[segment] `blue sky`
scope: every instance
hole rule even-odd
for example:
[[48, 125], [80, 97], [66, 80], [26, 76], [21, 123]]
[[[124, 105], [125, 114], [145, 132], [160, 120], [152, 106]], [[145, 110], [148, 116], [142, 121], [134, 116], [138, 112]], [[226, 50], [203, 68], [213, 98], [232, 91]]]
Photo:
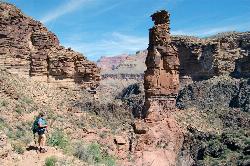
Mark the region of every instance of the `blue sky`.
[[5, 0], [15, 5], [19, 8], [27, 15], [44, 23], [46, 27], [57, 35], [62, 45], [73, 48], [75, 50], [82, 53], [91, 60], [96, 60], [101, 56], [112, 56], [124, 53], [133, 53], [139, 50], [146, 49], [148, 44], [148, 30], [153, 24], [151, 20], [150, 15], [157, 10], [164, 9], [168, 10], [171, 14], [171, 34], [191, 35], [203, 37], [226, 31], [249, 31], [250, 27], [250, 0]]

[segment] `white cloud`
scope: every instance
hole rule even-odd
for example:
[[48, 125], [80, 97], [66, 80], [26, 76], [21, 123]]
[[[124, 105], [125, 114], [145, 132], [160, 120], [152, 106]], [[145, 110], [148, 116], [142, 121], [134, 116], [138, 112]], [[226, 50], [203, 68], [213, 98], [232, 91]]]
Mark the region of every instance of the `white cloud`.
[[108, 4], [108, 7], [104, 8], [103, 8], [99, 10], [92, 14], [94, 15], [91, 16], [97, 16], [109, 11], [119, 6], [122, 2], [118, 2], [120, 3], [116, 3], [114, 4], [109, 6]]
[[70, 47], [75, 50], [79, 52], [83, 53], [89, 58], [93, 60], [97, 60], [99, 57], [104, 55], [107, 56], [112, 56], [121, 54], [126, 53], [134, 53], [139, 50], [142, 50], [147, 48], [148, 40], [148, 38], [135, 36], [127, 35], [118, 32], [114, 32], [108, 35], [105, 35], [103, 39], [90, 43], [78, 41], [68, 41], [73, 43], [64, 43], [65, 46]]
[[80, 8], [83, 4], [88, 2], [92, 0], [69, 0], [67, 3], [63, 4], [52, 11], [49, 12], [39, 20], [44, 23], [47, 23], [60, 17], [66, 14], [74, 11]]

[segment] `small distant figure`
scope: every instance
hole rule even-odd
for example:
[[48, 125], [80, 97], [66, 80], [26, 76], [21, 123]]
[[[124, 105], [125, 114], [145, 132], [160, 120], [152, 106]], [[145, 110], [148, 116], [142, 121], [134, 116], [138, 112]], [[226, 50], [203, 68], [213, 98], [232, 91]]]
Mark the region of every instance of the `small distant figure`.
[[[34, 140], [36, 140], [35, 138], [35, 134], [38, 133], [38, 151], [39, 149], [40, 153], [44, 153], [48, 151], [45, 149], [46, 137], [45, 132], [47, 131], [48, 133], [48, 126], [46, 120], [44, 118], [44, 113], [41, 112], [34, 122], [33, 124], [33, 128]], [[35, 142], [36, 144], [36, 141]]]

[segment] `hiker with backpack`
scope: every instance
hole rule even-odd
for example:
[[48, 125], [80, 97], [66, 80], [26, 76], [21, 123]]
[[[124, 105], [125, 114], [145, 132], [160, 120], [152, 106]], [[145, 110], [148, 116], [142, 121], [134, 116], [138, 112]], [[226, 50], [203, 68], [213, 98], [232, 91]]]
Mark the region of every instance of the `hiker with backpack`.
[[44, 113], [39, 113], [39, 116], [38, 116], [33, 124], [33, 131], [34, 137], [35, 139], [35, 134], [38, 133], [38, 148], [41, 153], [45, 153], [46, 152], [45, 145], [46, 141], [46, 137], [45, 132], [48, 131], [47, 128], [48, 127], [47, 124], [46, 120], [44, 118]]

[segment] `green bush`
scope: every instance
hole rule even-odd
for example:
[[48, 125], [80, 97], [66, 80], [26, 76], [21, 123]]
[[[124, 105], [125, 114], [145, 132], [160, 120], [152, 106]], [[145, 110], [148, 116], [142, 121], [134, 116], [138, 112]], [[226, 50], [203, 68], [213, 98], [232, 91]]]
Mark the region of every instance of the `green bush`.
[[56, 131], [54, 132], [53, 132], [51, 136], [50, 136], [48, 140], [48, 144], [51, 146], [58, 147], [62, 149], [66, 149], [68, 147], [69, 143], [69, 141], [65, 134], [61, 131]]
[[101, 146], [97, 143], [93, 143], [87, 146], [82, 143], [77, 143], [74, 149], [75, 150], [73, 154], [73, 155], [81, 160], [82, 160], [90, 164], [103, 164], [107, 166], [115, 166], [115, 158], [102, 151]]
[[52, 157], [47, 157], [45, 160], [45, 166], [55, 166], [57, 162], [57, 158], [54, 156], [50, 156]]
[[116, 165], [116, 161], [114, 157], [109, 155], [105, 155], [107, 156], [104, 156], [103, 160], [103, 164], [105, 164], [107, 166], [115, 166]]
[[89, 145], [87, 149], [89, 155], [89, 159], [91, 162], [92, 163], [100, 163], [102, 159], [101, 150], [100, 145], [96, 143], [93, 143]]

